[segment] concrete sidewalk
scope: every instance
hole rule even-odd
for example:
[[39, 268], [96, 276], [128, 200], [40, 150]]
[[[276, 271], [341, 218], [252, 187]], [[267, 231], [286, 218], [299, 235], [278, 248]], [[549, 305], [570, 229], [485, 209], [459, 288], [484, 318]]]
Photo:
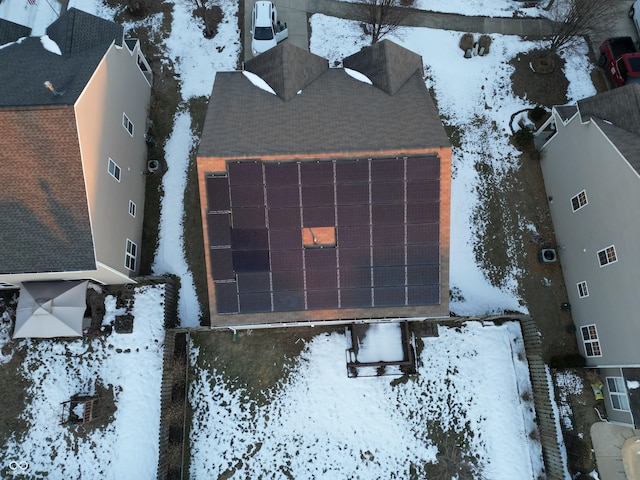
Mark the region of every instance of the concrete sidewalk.
[[[542, 38], [551, 34], [554, 23], [545, 18], [480, 17], [441, 13], [407, 8], [409, 12], [404, 22], [406, 26], [420, 27], [477, 33], [493, 33], [523, 36], [531, 38]], [[335, 0], [273, 0], [277, 7], [280, 20], [287, 23], [289, 30], [289, 42], [308, 51], [308, 14], [319, 13], [345, 19], [360, 20], [359, 5]], [[251, 13], [256, 0], [245, 0], [244, 39], [245, 61], [251, 58]]]

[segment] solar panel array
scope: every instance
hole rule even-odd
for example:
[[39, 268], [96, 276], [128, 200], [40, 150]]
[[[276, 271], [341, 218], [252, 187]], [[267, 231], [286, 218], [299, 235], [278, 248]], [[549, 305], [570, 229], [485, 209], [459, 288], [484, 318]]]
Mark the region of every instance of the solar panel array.
[[[440, 288], [439, 241], [439, 158], [434, 156], [404, 158], [292, 162], [227, 162], [227, 174], [207, 176], [208, 225], [211, 266], [218, 313], [247, 313], [347, 308], [383, 307], [438, 304]], [[303, 245], [302, 229], [335, 227], [336, 246]]]

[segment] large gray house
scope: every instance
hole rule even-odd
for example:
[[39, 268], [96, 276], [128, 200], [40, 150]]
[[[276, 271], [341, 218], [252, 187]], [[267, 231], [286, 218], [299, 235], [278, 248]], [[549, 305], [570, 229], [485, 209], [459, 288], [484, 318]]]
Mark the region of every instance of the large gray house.
[[640, 85], [634, 84], [602, 93], [582, 100], [575, 105], [553, 108], [551, 121], [555, 123], [556, 132], [542, 147], [541, 165], [556, 235], [559, 254], [580, 348], [590, 367], [597, 368], [605, 380], [605, 402], [609, 420], [637, 427], [640, 423], [640, 323], [638, 315], [640, 310], [640, 208]]
[[127, 283], [138, 273], [144, 203], [146, 160], [146, 130], [151, 87], [151, 71], [137, 40], [125, 40], [122, 26], [72, 8], [47, 28], [47, 35], [42, 37], [24, 37], [25, 29], [5, 21], [1, 24], [3, 46], [0, 51], [0, 163], [3, 167], [0, 177], [0, 288], [15, 288], [27, 281], [89, 279], [105, 284]]

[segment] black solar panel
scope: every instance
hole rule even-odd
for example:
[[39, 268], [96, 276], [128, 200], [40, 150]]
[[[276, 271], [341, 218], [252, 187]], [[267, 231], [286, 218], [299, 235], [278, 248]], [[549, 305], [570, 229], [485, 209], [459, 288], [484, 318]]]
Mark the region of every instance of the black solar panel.
[[304, 273], [301, 268], [298, 270], [291, 270], [273, 271], [272, 274], [273, 287], [274, 291], [286, 291], [291, 290], [304, 291]]
[[375, 225], [404, 224], [404, 204], [382, 204], [376, 205], [375, 203], [372, 207], [372, 223]]
[[241, 293], [238, 294], [239, 300], [239, 308], [241, 313], [254, 313], [267, 312], [272, 310], [271, 305], [271, 293]]
[[218, 313], [224, 314], [225, 313], [236, 313], [240, 310], [238, 309], [237, 286], [235, 282], [225, 283], [215, 282], [215, 290], [216, 302]]
[[294, 207], [300, 205], [299, 189], [296, 185], [292, 187], [267, 187], [267, 200], [270, 208], [277, 208]]
[[305, 162], [300, 164], [301, 178], [301, 183], [303, 186], [315, 184], [333, 184], [334, 182], [333, 163], [328, 161], [324, 161], [322, 162]]
[[331, 226], [335, 225], [335, 211], [333, 206], [326, 207], [305, 207], [303, 210], [303, 227], [312, 227]]
[[402, 306], [406, 305], [405, 300], [405, 287], [380, 287], [378, 288], [374, 288], [374, 302], [376, 307], [389, 306]]
[[340, 291], [340, 298], [341, 308], [363, 308], [372, 306], [372, 288], [364, 288], [354, 289], [342, 288]]
[[274, 311], [300, 311], [305, 309], [304, 292], [300, 291], [286, 291], [282, 292], [276, 291], [273, 293]]
[[343, 184], [362, 183], [369, 183], [369, 162], [366, 160], [356, 160], [352, 161], [336, 161], [336, 183], [339, 185]]
[[234, 228], [255, 228], [266, 227], [265, 213], [266, 209], [265, 207], [251, 207], [247, 208], [234, 208], [233, 211], [232, 220]]
[[230, 209], [229, 190], [229, 186], [228, 177], [207, 177], [206, 182], [207, 200], [208, 204], [207, 206], [209, 211], [227, 211]]
[[334, 267], [333, 269], [307, 269], [306, 274], [306, 289], [337, 289], [337, 271]]
[[407, 205], [407, 223], [437, 223], [439, 218], [439, 203], [411, 203]]
[[236, 186], [232, 185], [231, 189], [232, 207], [262, 206], [265, 205], [264, 192], [263, 186], [259, 185], [244, 185]]
[[300, 208], [281, 208], [279, 209], [269, 209], [268, 213], [269, 229], [275, 230], [301, 228]]
[[271, 289], [271, 281], [269, 272], [259, 272], [257, 273], [238, 273], [237, 276], [238, 290], [242, 292], [269, 292]]
[[269, 250], [254, 250], [244, 251], [232, 251], [233, 267], [234, 272], [246, 272], [269, 271]]
[[207, 216], [208, 231], [210, 232], [209, 237], [209, 246], [227, 246], [231, 244], [230, 229], [230, 214], [217, 214], [209, 213]]
[[340, 267], [339, 272], [340, 284], [341, 288], [370, 287], [371, 285], [371, 267], [352, 268], [346, 267], [348, 268]]
[[309, 309], [317, 309], [338, 308], [338, 293], [336, 289], [331, 290], [307, 290], [307, 303]]
[[408, 286], [408, 305], [432, 305], [440, 303], [440, 294], [439, 296], [440, 289], [439, 285], [431, 285], [427, 286]]
[[283, 186], [298, 185], [298, 163], [265, 163], [264, 166], [266, 181], [268, 186]]
[[361, 184], [340, 184], [336, 185], [337, 205], [363, 204], [369, 204], [369, 195], [370, 185], [366, 182]]
[[302, 189], [302, 193], [303, 205], [306, 207], [334, 205], [334, 187], [332, 183], [331, 185], [305, 185]]
[[262, 162], [229, 162], [228, 165], [229, 181], [230, 185], [254, 185], [263, 184]]
[[268, 250], [269, 248], [268, 229], [231, 229], [231, 246], [234, 251], [243, 250]]
[[[439, 226], [439, 157], [428, 157], [290, 162], [228, 162], [228, 177], [207, 177], [208, 210], [219, 212], [231, 209], [231, 217], [225, 214], [208, 214], [207, 219], [210, 246], [232, 246], [211, 249], [211, 271], [215, 280], [230, 280], [229, 284], [216, 282], [217, 309], [222, 313], [243, 313], [316, 309], [417, 305], [438, 303], [440, 289]], [[319, 228], [326, 236], [335, 231], [335, 244], [320, 248], [309, 244], [308, 228]]]
[[404, 162], [396, 159], [375, 159], [371, 161], [371, 177], [372, 185], [382, 182], [400, 182], [404, 181]]
[[409, 157], [407, 160], [407, 179], [410, 180], [425, 178], [430, 179], [439, 180], [440, 175], [439, 168], [440, 164], [439, 157], [435, 156], [431, 156], [429, 157]]
[[232, 261], [232, 251], [229, 247], [224, 249], [210, 249], [210, 262], [212, 274], [215, 280], [222, 280], [235, 279]]

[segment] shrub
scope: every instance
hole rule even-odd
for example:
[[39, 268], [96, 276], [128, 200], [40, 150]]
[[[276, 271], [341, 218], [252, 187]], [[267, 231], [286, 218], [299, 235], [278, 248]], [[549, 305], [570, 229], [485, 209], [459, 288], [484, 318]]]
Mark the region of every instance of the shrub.
[[488, 35], [481, 35], [478, 42], [479, 50], [483, 48], [484, 46], [484, 51], [483, 55], [487, 55], [489, 53], [491, 42], [491, 37]]
[[537, 122], [542, 119], [547, 112], [546, 108], [542, 106], [539, 105], [529, 111], [529, 116], [532, 121]]
[[472, 49], [474, 45], [475, 40], [473, 34], [470, 33], [466, 33], [461, 37], [459, 45], [462, 50], [466, 52], [468, 49]]
[[521, 148], [527, 148], [531, 146], [533, 142], [533, 131], [528, 126], [524, 126], [514, 134], [514, 139], [517, 145]]
[[558, 369], [567, 368], [580, 368], [585, 367], [586, 363], [585, 359], [582, 355], [578, 354], [567, 354], [569, 355], [556, 356], [552, 357], [549, 363], [550, 367]]

